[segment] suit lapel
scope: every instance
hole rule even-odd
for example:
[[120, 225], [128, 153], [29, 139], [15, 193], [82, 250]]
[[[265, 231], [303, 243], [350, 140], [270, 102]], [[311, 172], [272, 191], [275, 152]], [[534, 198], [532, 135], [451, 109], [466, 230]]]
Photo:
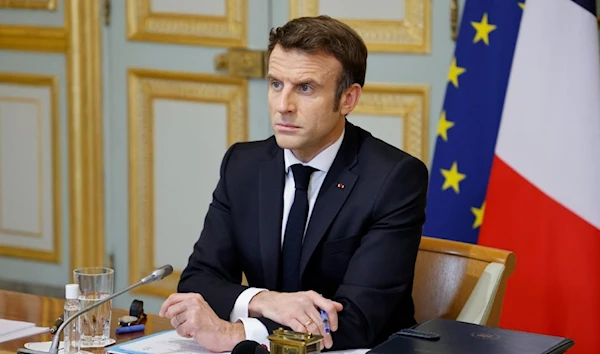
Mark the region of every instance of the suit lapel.
[[278, 149], [273, 159], [261, 164], [259, 174], [259, 237], [261, 256], [265, 279], [265, 286], [270, 289], [275, 289], [277, 285], [277, 279], [281, 246], [281, 228], [283, 204], [283, 196], [285, 179], [284, 170], [284, 162], [282, 150]]
[[347, 122], [344, 140], [336, 157], [321, 187], [311, 215], [302, 248], [300, 263], [300, 277], [302, 278], [305, 269], [311, 257], [331, 223], [338, 213], [352, 190], [358, 177], [351, 169], [357, 162], [357, 156], [358, 142], [357, 129]]

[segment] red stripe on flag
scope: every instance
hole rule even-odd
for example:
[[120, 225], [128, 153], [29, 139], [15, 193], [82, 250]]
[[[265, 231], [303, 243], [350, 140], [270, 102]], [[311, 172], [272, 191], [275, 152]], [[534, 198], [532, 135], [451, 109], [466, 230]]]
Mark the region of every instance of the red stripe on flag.
[[568, 337], [576, 341], [575, 347], [568, 353], [596, 353], [600, 347], [600, 230], [587, 222], [544, 193], [496, 156], [494, 160], [486, 202], [486, 208], [479, 240], [480, 244], [513, 251], [516, 256], [516, 269], [508, 282], [500, 325], [505, 328]]

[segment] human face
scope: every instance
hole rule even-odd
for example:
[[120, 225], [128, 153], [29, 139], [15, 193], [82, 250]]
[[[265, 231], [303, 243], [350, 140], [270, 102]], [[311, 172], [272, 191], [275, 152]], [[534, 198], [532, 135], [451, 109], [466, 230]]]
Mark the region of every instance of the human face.
[[345, 117], [354, 107], [358, 101], [360, 93], [360, 86], [356, 84], [343, 93], [338, 111], [334, 107], [338, 78], [341, 73], [341, 64], [332, 56], [324, 54], [310, 54], [295, 50], [284, 50], [277, 44], [269, 57], [269, 68], [267, 77], [269, 82], [268, 99], [271, 123], [277, 143], [281, 148], [290, 149], [299, 160], [307, 162], [338, 139], [344, 129]]

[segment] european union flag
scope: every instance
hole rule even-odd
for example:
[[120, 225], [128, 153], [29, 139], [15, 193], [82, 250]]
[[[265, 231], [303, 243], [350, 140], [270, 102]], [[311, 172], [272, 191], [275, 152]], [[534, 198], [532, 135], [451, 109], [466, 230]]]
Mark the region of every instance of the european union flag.
[[464, 8], [454, 55], [449, 68], [445, 99], [439, 121], [436, 144], [430, 174], [430, 185], [427, 210], [427, 218], [423, 235], [472, 243], [477, 243], [479, 230], [484, 218], [486, 192], [492, 164], [499, 125], [521, 18], [525, 5], [523, 0], [467, 0]]

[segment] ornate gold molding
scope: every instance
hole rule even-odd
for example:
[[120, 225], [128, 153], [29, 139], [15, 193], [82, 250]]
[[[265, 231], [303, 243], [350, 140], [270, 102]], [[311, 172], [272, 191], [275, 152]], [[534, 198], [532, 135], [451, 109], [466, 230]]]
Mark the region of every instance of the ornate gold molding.
[[0, 49], [18, 50], [27, 51], [48, 52], [63, 53], [67, 50], [68, 34], [67, 29], [54, 27], [18, 26], [6, 25], [0, 27]]
[[424, 85], [399, 85], [377, 84], [365, 84], [359, 103], [353, 112], [368, 115], [376, 115], [395, 116], [403, 120], [403, 150], [427, 163], [428, 157], [428, 137], [429, 132], [428, 128], [429, 112], [429, 87]]
[[[214, 75], [134, 69], [130, 69], [128, 79], [129, 113], [129, 216], [130, 234], [129, 238], [130, 268], [130, 281], [136, 281], [157, 267], [154, 264], [154, 176], [153, 171], [154, 157], [153, 134], [153, 99], [169, 99], [200, 102], [219, 103], [227, 106], [227, 142], [229, 146], [235, 142], [247, 140], [248, 132], [247, 82], [243, 79]], [[175, 290], [182, 270], [175, 270], [174, 275], [158, 283], [139, 288], [135, 293], [166, 297]]]
[[[0, 49], [22, 50], [44, 52], [66, 53], [67, 66], [67, 82], [69, 175], [70, 221], [70, 269], [78, 267], [104, 265], [104, 181], [103, 177], [102, 128], [101, 17], [100, 8], [96, 1], [64, 0], [65, 14], [65, 27], [11, 26], [0, 26]], [[6, 1], [15, 8], [28, 2], [29, 9], [39, 5], [43, 1]], [[16, 256], [31, 259], [37, 254], [28, 251], [24, 253], [12, 253]], [[56, 0], [44, 1], [55, 8]], [[54, 208], [60, 210], [60, 204]]]
[[453, 0], [451, 1], [450, 12], [451, 34], [451, 40], [456, 41], [458, 33], [458, 25], [459, 9], [459, 5], [458, 0]]
[[150, 0], [127, 0], [127, 33], [130, 40], [184, 44], [215, 46], [235, 48], [241, 48], [246, 47], [247, 39], [247, 0], [226, 0], [226, 16], [174, 14], [168, 13], [152, 13]]
[[[404, 19], [398, 21], [382, 20], [372, 20], [340, 19], [358, 32], [364, 40], [370, 52], [422, 53], [430, 53], [431, 49], [431, 0], [404, 0], [405, 8]], [[315, 16], [319, 14], [319, 0], [289, 0], [289, 15], [290, 19], [304, 16]], [[333, 18], [335, 15], [330, 14]]]
[[69, 164], [70, 208], [70, 243], [71, 269], [86, 266], [99, 266], [104, 264], [104, 198], [102, 117], [102, 82], [101, 69], [102, 65], [101, 36], [101, 16], [99, 4], [95, 1], [65, 0], [65, 9], [66, 25], [69, 34], [68, 39], [67, 65], [69, 110], [68, 116]]
[[4, 246], [0, 247], [0, 256], [8, 256], [31, 260], [60, 263], [61, 259], [61, 243], [62, 233], [61, 222], [62, 218], [61, 187], [61, 180], [60, 127], [58, 85], [59, 87], [58, 78], [54, 76], [8, 73], [0, 73], [0, 83], [9, 84], [15, 84], [39, 87], [47, 87], [50, 91], [50, 98], [51, 110], [50, 119], [51, 145], [52, 151], [51, 156], [52, 162], [51, 175], [52, 173], [53, 223], [53, 251], [42, 251], [35, 249], [20, 247], [10, 247]]
[[0, 8], [21, 9], [49, 10], [53, 11], [56, 10], [57, 4], [57, 0], [0, 0]]

